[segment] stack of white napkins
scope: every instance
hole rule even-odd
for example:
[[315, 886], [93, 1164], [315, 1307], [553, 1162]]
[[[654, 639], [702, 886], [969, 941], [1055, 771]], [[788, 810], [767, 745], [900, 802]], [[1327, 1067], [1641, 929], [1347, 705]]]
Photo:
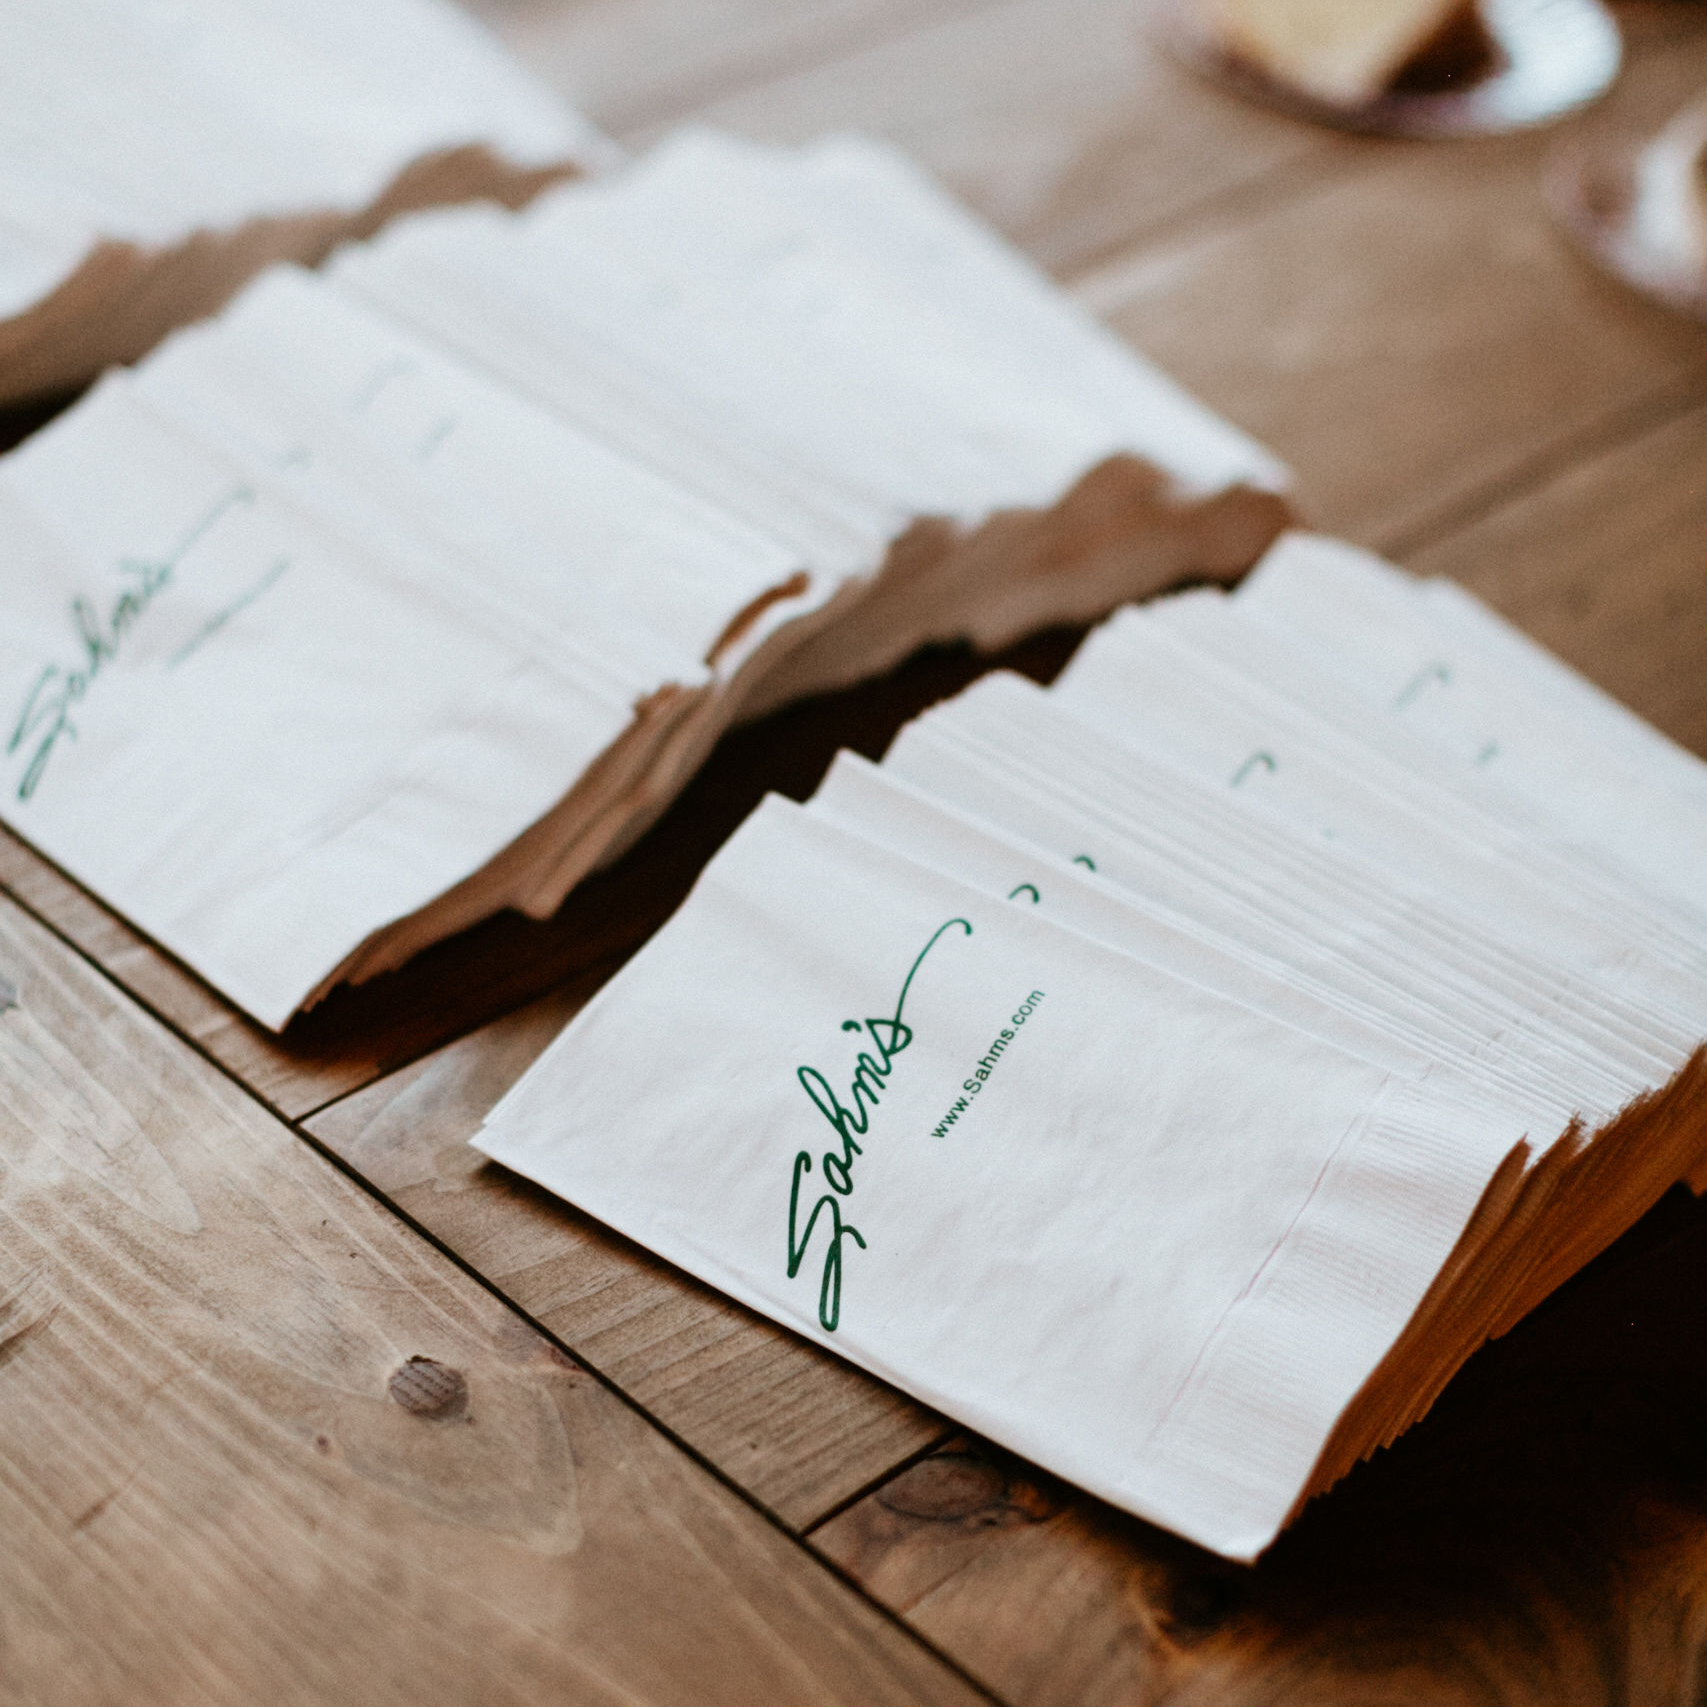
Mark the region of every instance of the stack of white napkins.
[[269, 260], [317, 260], [339, 239], [376, 228], [392, 212], [483, 195], [519, 201], [564, 172], [609, 158], [613, 148], [445, 0], [9, 0], [0, 9], [0, 404], [78, 386], [111, 362], [136, 358], [171, 327], [210, 311]]
[[6, 821], [262, 1022], [276, 1026], [339, 979], [367, 977], [501, 907], [543, 916], [654, 821], [732, 719], [880, 671], [923, 643], [964, 636], [992, 648], [1044, 623], [1085, 620], [1183, 577], [1238, 574], [1284, 524], [1280, 465], [1134, 355], [888, 150], [851, 140], [789, 153], [693, 133], [626, 169], [548, 192], [521, 215], [490, 206], [422, 214], [338, 255], [324, 274], [271, 269], [216, 319], [178, 334], [134, 371], [119, 371], [0, 465], [0, 800]]
[[807, 807], [770, 799], [716, 858], [679, 914], [582, 1013], [488, 1120], [479, 1147], [704, 1279], [1111, 1501], [1232, 1557], [1254, 1557], [1304, 1501], [1419, 1417], [1474, 1348], [1509, 1327], [1680, 1180], [1706, 1185], [1707, 770], [1448, 583], [1415, 581], [1348, 545], [1289, 534], [1234, 595], [1202, 590], [1123, 612], [1091, 636], [1054, 690], [994, 674], [905, 729], [880, 768], [844, 754]]

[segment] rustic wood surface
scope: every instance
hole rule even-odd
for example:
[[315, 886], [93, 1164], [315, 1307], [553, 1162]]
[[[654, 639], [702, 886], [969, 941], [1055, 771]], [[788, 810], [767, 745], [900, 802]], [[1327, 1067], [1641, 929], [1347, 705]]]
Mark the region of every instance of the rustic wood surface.
[[616, 1396], [11, 904], [0, 902], [0, 973], [13, 993], [0, 1017], [0, 1425], [0, 1700], [22, 1707], [103, 1703], [528, 1703], [973, 1702], [976, 1692]]
[[[1579, 264], [1549, 220], [1539, 191], [1541, 160], [1556, 136], [1543, 132], [1446, 147], [1365, 141], [1356, 160], [1246, 214], [1110, 261], [1081, 283], [1081, 293], [1124, 332], [1216, 406], [1283, 453], [1298, 473], [1300, 507], [1318, 526], [1398, 554], [1478, 513], [1566, 459], [1707, 393], [1707, 344], [1697, 326], [1652, 306]], [[1631, 17], [1632, 59], [1602, 121], [1646, 117], [1656, 123], [1707, 81], [1707, 35], [1664, 14]]]
[[657, 1261], [467, 1146], [485, 1113], [555, 1035], [578, 1004], [575, 997], [551, 996], [333, 1107], [308, 1125], [329, 1148], [501, 1291], [789, 1524], [800, 1528], [856, 1495], [905, 1457], [941, 1440], [948, 1431], [939, 1418]]
[[[986, 664], [939, 650], [874, 683], [736, 731], [657, 831], [544, 925], [498, 919], [269, 1037], [19, 842], [0, 836], [0, 977], [23, 987], [0, 1033], [0, 1420], [11, 1444], [0, 1473], [0, 1701], [963, 1701], [1113, 1707], [1142, 1702], [1699, 1703], [1707, 1699], [1707, 1210], [1678, 1193], [1514, 1333], [1477, 1356], [1425, 1423], [1318, 1502], [1255, 1569], [1236, 1569], [1066, 1489], [742, 1310], [474, 1155], [464, 1140], [556, 1028], [667, 915], [710, 853], [767, 787], [803, 796], [840, 744], [877, 755], [900, 723]], [[901, 142], [1140, 346], [1294, 464], [1305, 513], [1424, 572], [1454, 575], [1686, 744], [1707, 752], [1707, 336], [1591, 273], [1548, 224], [1537, 183], [1557, 137], [1651, 125], [1707, 79], [1707, 7], [1658, 1], [1621, 7], [1630, 63], [1605, 108], [1549, 133], [1434, 148], [1339, 136], [1241, 105], [1179, 73], [1151, 47], [1129, 0], [471, 0], [513, 47], [630, 145], [696, 119], [783, 141], [854, 125]], [[387, 1385], [412, 1355], [461, 1372], [445, 1414], [410, 1414]], [[1003, 660], [1047, 680], [1077, 637], [1035, 639]]]
[[1707, 409], [1700, 405], [1576, 460], [1471, 524], [1408, 556], [1417, 572], [1453, 576], [1684, 745], [1707, 753], [1707, 601], [1702, 592], [1707, 560]]

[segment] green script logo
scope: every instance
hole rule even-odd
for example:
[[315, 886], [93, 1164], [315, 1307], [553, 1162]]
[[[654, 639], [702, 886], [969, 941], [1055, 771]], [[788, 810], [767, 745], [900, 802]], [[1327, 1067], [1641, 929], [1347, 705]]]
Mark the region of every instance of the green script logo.
[[813, 1066], [799, 1066], [796, 1077], [812, 1103], [837, 1134], [838, 1146], [822, 1153], [821, 1174], [830, 1189], [816, 1198], [802, 1228], [799, 1221], [802, 1180], [814, 1170], [811, 1152], [803, 1150], [795, 1156], [788, 1212], [788, 1278], [797, 1277], [822, 1217], [827, 1228], [817, 1316], [826, 1332], [835, 1332], [839, 1321], [844, 1238], [864, 1249], [867, 1242], [854, 1225], [843, 1218], [841, 1203], [853, 1193], [855, 1158], [864, 1153], [859, 1140], [867, 1135], [873, 1112], [894, 1069], [894, 1060], [912, 1044], [914, 1034], [903, 1018], [910, 987], [925, 960], [943, 936], [956, 927], [969, 937], [974, 927], [964, 918], [953, 918], [936, 929], [910, 966], [890, 1016], [843, 1021], [842, 1030], [869, 1037], [872, 1048], [859, 1051], [849, 1090], [850, 1107], [844, 1104], [825, 1075]]
[[8, 759], [27, 749], [29, 755], [15, 792], [19, 801], [28, 801], [34, 794], [52, 754], [62, 739], [78, 737], [73, 712], [120, 654], [126, 639], [154, 602], [171, 585], [183, 559], [230, 509], [255, 502], [254, 489], [241, 484], [224, 493], [162, 558], [121, 557], [116, 568], [128, 580], [103, 608], [79, 594], [69, 606], [77, 659], [71, 664], [45, 664], [24, 698], [3, 752]]

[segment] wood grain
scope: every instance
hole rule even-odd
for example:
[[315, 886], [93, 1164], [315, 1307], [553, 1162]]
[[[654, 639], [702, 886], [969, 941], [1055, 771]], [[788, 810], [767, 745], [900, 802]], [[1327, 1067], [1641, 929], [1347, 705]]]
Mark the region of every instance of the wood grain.
[[1674, 738], [1707, 755], [1707, 577], [1703, 573], [1707, 528], [1707, 408], [1695, 408], [1567, 467], [1444, 540], [1406, 556], [1407, 565], [1420, 573], [1453, 576]]
[[973, 1702], [975, 1693], [613, 1395], [9, 904], [0, 903], [0, 972], [15, 995], [0, 1014], [0, 1434], [0, 1700], [23, 1707], [230, 1703], [536, 1703]]
[[1512, 1333], [1473, 1358], [1426, 1420], [1312, 1506], [1255, 1567], [1236, 1567], [1082, 1496], [982, 1443], [963, 1440], [921, 1462], [822, 1527], [813, 1538], [825, 1553], [1015, 1707], [1139, 1707], [1144, 1704], [1348, 1703], [1410, 1707], [1695, 1705], [1707, 1674], [1707, 1260], [1707, 1206], [1680, 1189]]
[[976, 9], [981, 0], [790, 0], [785, 6], [766, 0], [606, 0], [464, 0], [524, 63], [602, 126], [619, 135], [686, 112], [729, 89], [787, 66], [830, 60], [923, 17]]
[[[1707, 397], [1707, 341], [1697, 329], [1597, 275], [1569, 249], [1542, 206], [1537, 178], [1553, 132], [1441, 147], [1366, 141], [1363, 164], [1279, 198], [1228, 226], [1141, 248], [1080, 281], [1083, 298], [1199, 395], [1266, 442], [1298, 470], [1302, 511], [1317, 525], [1383, 549], [1412, 548], [1593, 440], [1680, 396]], [[1635, 16], [1630, 68], [1614, 99], [1621, 120], [1655, 122], [1707, 79], [1707, 18]]]
[[1362, 157], [1355, 142], [1235, 101], [1177, 68], [1153, 45], [1134, 0], [1008, 0], [965, 15], [951, 11], [843, 58], [744, 86], [699, 110], [695, 117], [770, 141], [797, 143], [839, 127], [871, 131], [892, 139], [1045, 265], [1062, 273], [1194, 215], [1231, 211], [1286, 182]]
[[942, 1421], [871, 1378], [713, 1292], [468, 1147], [483, 1117], [581, 1004], [575, 996], [554, 995], [323, 1111], [309, 1126], [319, 1139], [503, 1293], [792, 1527], [806, 1527], [948, 1431]]

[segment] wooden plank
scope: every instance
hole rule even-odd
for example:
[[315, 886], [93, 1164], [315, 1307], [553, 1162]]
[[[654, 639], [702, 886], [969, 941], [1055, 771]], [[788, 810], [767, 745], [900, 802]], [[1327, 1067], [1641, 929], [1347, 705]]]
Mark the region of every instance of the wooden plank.
[[10, 903], [0, 904], [0, 970], [13, 994], [0, 1018], [0, 1425], [0, 1700], [39, 1707], [54, 1703], [480, 1703], [968, 1703], [978, 1698], [960, 1679], [223, 1077], [164, 1033]]
[[1277, 180], [1362, 158], [1357, 143], [1226, 97], [1169, 62], [1153, 45], [1131, 0], [1007, 0], [968, 15], [935, 19], [840, 59], [746, 86], [698, 110], [696, 118], [771, 141], [798, 142], [845, 127], [874, 132], [895, 141], [1047, 266], [1064, 272], [1203, 209], [1274, 188]]
[[[1419, 543], [1432, 531], [1656, 402], [1707, 395], [1707, 344], [1698, 330], [1600, 277], [1572, 253], [1543, 210], [1537, 178], [1552, 132], [1449, 146], [1367, 143], [1366, 161], [1228, 227], [1143, 250], [1080, 281], [1085, 300], [1211, 404], [1264, 439], [1299, 472], [1301, 508], [1319, 526], [1389, 550]], [[1707, 25], [1699, 17], [1676, 20], [1632, 13], [1631, 68], [1614, 96], [1614, 119], [1655, 122], [1707, 79]]]
[[1476, 522], [1405, 559], [1417, 572], [1453, 576], [1677, 740], [1707, 755], [1707, 579], [1707, 408], [1697, 408], [1572, 465]]
[[308, 1124], [317, 1137], [494, 1286], [792, 1527], [806, 1527], [948, 1431], [940, 1419], [823, 1351], [718, 1295], [467, 1147], [483, 1116], [571, 1017], [579, 998], [557, 995], [531, 1006], [330, 1108]]
[[981, 0], [792, 0], [784, 7], [771, 0], [697, 0], [692, 6], [664, 0], [463, 0], [526, 64], [602, 126], [618, 136], [688, 110], [741, 83], [793, 66], [829, 59], [923, 17], [976, 8]]
[[1602, 1707], [1696, 1700], [1707, 1657], [1707, 1537], [1697, 1443], [1707, 1422], [1707, 1207], [1680, 1190], [1505, 1339], [1483, 1349], [1424, 1422], [1313, 1505], [1255, 1567], [1235, 1567], [1074, 1492], [983, 1444], [963, 1441], [921, 1462], [822, 1527], [813, 1538], [829, 1557], [1015, 1707], [1082, 1707], [1299, 1702]]
[[727, 736], [672, 810], [620, 863], [582, 885], [549, 922], [504, 914], [420, 955], [404, 969], [356, 989], [343, 989], [277, 1036], [254, 1024], [16, 838], [0, 828], [0, 889], [18, 898], [277, 1110], [295, 1119], [556, 988], [584, 1000], [675, 909], [703, 865], [769, 789], [805, 798], [841, 746], [879, 756], [900, 724], [996, 663], [1046, 678], [1060, 668], [1076, 643], [1077, 632], [1061, 630], [1034, 636], [991, 661], [962, 648], [939, 648], [920, 655], [882, 679], [790, 708]]

